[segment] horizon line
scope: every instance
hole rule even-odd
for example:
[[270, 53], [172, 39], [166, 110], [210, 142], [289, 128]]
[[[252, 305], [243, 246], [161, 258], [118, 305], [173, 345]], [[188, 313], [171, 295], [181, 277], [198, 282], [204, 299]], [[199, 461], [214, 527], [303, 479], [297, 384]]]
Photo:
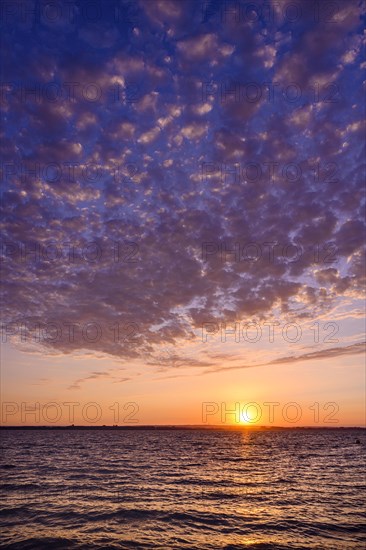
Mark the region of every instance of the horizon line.
[[288, 429], [292, 430], [297, 429], [366, 429], [366, 425], [362, 426], [338, 426], [322, 425], [316, 426], [312, 425], [292, 426], [282, 426], [231, 424], [220, 424], [216, 425], [200, 424], [162, 424], [108, 425], [75, 425], [54, 425], [50, 426], [46, 425], [0, 425], [0, 429], [66, 429], [70, 430], [79, 429], [107, 429], [118, 430], [161, 429], [230, 429], [228, 430], [237, 429], [247, 429], [254, 430], [252, 429], [270, 430], [279, 429], [284, 430]]

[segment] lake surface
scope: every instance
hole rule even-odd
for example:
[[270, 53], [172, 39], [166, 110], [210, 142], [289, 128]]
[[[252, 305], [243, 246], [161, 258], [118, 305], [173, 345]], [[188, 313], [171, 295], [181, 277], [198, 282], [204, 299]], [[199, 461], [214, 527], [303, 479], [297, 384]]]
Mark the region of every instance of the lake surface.
[[109, 548], [144, 549], [298, 549], [365, 550], [365, 474], [366, 430], [253, 430], [232, 431], [210, 430], [37, 430], [1, 430], [2, 451], [0, 464], [2, 477], [0, 520], [0, 548], [50, 548], [105, 549]]

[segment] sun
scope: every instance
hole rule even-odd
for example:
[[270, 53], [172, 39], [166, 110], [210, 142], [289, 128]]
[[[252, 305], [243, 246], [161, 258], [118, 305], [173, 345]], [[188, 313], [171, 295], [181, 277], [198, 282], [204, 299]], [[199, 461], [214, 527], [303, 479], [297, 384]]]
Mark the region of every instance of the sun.
[[253, 407], [247, 407], [241, 412], [240, 419], [241, 423], [247, 425], [254, 425], [258, 420], [258, 415], [256, 409]]

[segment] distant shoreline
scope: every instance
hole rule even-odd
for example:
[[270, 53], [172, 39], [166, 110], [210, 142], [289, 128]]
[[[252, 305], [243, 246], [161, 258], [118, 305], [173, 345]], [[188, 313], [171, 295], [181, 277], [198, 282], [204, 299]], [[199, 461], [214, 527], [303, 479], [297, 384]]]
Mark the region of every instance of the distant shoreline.
[[263, 431], [284, 430], [365, 430], [366, 426], [353, 426], [349, 427], [339, 426], [301, 426], [293, 427], [271, 426], [224, 425], [142, 425], [116, 426], [110, 425], [88, 426], [79, 425], [59, 426], [21, 426], [0, 426], [0, 430], [67, 430], [71, 431], [78, 430], [105, 430], [109, 431], [150, 430], [213, 430], [228, 431], [259, 430]]

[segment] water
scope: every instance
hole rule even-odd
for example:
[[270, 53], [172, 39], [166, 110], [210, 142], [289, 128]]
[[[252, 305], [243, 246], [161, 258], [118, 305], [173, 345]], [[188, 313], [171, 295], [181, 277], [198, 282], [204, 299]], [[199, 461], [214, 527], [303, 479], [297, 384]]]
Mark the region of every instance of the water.
[[[320, 549], [365, 549], [366, 538], [362, 530], [365, 523], [365, 469], [366, 435], [364, 430], [245, 430], [241, 431], [199, 430], [7, 430], [1, 432], [2, 452], [0, 465], [3, 479], [0, 514], [1, 548], [51, 548], [104, 549], [108, 548], [203, 549]], [[355, 444], [355, 438], [360, 439], [361, 445]]]

